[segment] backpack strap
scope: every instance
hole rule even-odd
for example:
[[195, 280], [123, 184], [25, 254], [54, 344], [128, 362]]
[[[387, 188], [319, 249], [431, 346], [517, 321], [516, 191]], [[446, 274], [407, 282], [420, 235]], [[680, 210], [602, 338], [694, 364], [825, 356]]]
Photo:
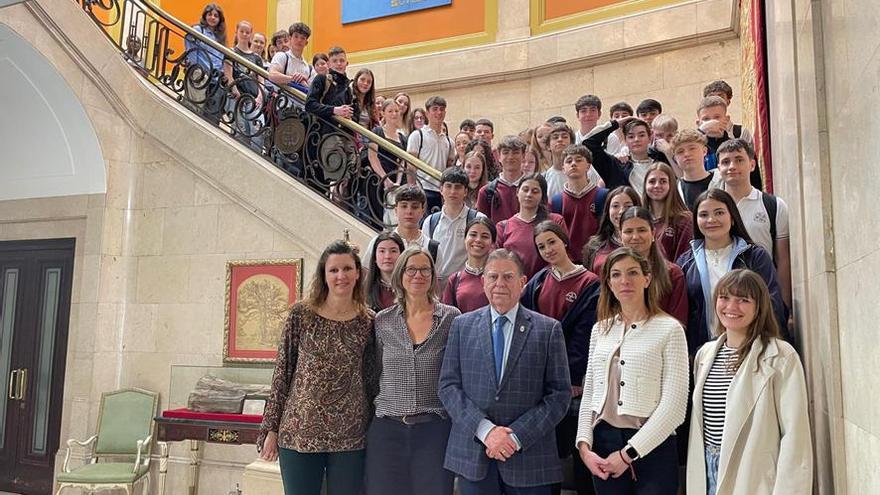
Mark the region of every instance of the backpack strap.
[[742, 135], [743, 126], [740, 124], [734, 124], [732, 129], [734, 138], [740, 138]]
[[492, 207], [496, 206], [498, 178], [493, 180], [486, 186], [486, 196], [490, 206], [490, 212]]
[[439, 241], [438, 241], [431, 239], [428, 244], [428, 249], [429, 253], [432, 257], [436, 265], [437, 261], [437, 254], [439, 246]]
[[605, 200], [606, 200], [608, 192], [608, 188], [598, 188], [593, 203], [593, 214], [595, 218], [600, 218], [604, 209]]
[[498, 223], [497, 236], [498, 237], [503, 236], [506, 229], [506, 226], [508, 222], [508, 220], [503, 220]]
[[474, 209], [469, 207], [467, 207], [466, 220], [466, 225], [470, 224], [476, 217], [478, 212]]
[[436, 228], [439, 222], [441, 212], [435, 212], [428, 216], [427, 221], [428, 219], [428, 237], [433, 240], [433, 235]]
[[776, 259], [776, 251], [777, 229], [776, 221], [777, 219], [777, 208], [778, 206], [776, 197], [774, 195], [766, 193], [762, 191], [761, 194], [763, 204], [767, 212], [770, 224], [770, 233], [772, 244], [772, 256], [775, 263]]
[[551, 197], [551, 211], [558, 214], [562, 214], [563, 202], [563, 193], [557, 193]]

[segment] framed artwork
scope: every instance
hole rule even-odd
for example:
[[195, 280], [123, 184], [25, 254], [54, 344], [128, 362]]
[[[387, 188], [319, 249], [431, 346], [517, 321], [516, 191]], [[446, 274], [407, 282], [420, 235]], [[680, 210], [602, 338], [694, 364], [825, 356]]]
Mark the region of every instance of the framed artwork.
[[302, 297], [302, 259], [286, 259], [282, 260], [262, 260], [228, 261], [226, 267], [225, 323], [223, 357], [224, 363], [273, 364], [275, 359], [282, 329], [290, 307]]

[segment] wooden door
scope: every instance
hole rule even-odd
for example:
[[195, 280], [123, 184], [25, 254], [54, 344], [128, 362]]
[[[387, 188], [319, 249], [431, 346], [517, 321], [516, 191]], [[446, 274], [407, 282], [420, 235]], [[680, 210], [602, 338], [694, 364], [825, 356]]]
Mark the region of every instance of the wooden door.
[[0, 400], [0, 490], [30, 495], [52, 494], [55, 457], [59, 449], [64, 376], [66, 357], [74, 247], [74, 239], [57, 239], [52, 240], [0, 242], [0, 382], [2, 393]]

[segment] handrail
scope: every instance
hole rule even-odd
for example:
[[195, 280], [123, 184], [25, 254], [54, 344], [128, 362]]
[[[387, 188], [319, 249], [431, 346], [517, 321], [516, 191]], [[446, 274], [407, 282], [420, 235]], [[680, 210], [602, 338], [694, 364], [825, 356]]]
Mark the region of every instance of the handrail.
[[[234, 60], [236, 64], [243, 66], [267, 80], [269, 79], [269, 73], [265, 69], [254, 64], [228, 48], [218, 43], [150, 3], [137, 0], [132, 0], [138, 4], [146, 7], [152, 12], [166, 20], [193, 37], [210, 46], [221, 53], [227, 58]], [[338, 123], [352, 131], [365, 136], [396, 157], [409, 163], [420, 171], [434, 178], [439, 180], [441, 175], [439, 171], [418, 158], [402, 150], [358, 123], [348, 119], [335, 116], [332, 118]], [[307, 95], [299, 90], [286, 86], [279, 86], [279, 89], [292, 95], [304, 103]], [[102, 0], [92, 0], [92, 4], [102, 2]], [[114, 3], [119, 0], [112, 0]]]
[[143, 77], [194, 113], [233, 137], [298, 180], [351, 213], [361, 221], [377, 229], [388, 227], [392, 222], [388, 212], [396, 188], [405, 183], [436, 183], [440, 177], [439, 171], [355, 121], [340, 117], [326, 118], [305, 111], [306, 94], [294, 88], [272, 84], [266, 70], [144, 0], [77, 0], [85, 11], [119, 50], [123, 56]]

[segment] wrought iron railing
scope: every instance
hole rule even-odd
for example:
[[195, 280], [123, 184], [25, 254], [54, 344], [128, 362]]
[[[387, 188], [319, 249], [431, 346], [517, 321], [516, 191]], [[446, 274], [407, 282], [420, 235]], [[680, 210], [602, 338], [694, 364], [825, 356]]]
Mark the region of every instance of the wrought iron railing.
[[[439, 179], [438, 171], [387, 140], [351, 120], [339, 117], [325, 118], [305, 111], [306, 95], [294, 88], [270, 84], [267, 71], [146, 1], [138, 0], [78, 0], [85, 11], [140, 74], [185, 107], [233, 137], [283, 170], [375, 229], [380, 229], [392, 222], [388, 213], [395, 189], [401, 185], [428, 178]], [[232, 80], [228, 79], [229, 69], [234, 70]]]

